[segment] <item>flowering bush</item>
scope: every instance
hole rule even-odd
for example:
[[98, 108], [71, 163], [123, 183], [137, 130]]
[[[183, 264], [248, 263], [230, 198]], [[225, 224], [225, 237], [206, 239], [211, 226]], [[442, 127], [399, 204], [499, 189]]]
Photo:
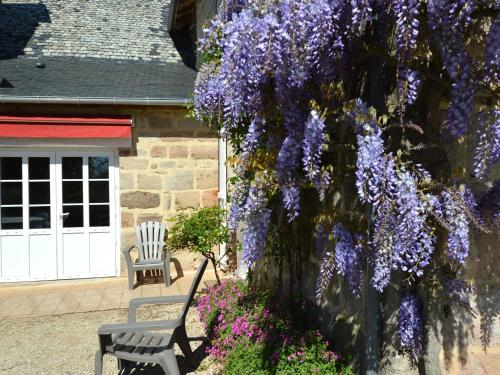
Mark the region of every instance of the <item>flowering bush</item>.
[[[194, 111], [198, 118], [217, 128], [231, 143], [237, 160], [236, 181], [229, 218], [230, 228], [234, 230], [243, 219], [242, 259], [251, 268], [263, 257], [271, 221], [283, 231], [292, 226], [311, 229], [328, 227], [334, 250], [318, 251], [322, 259], [316, 298], [320, 304], [335, 272], [345, 278], [354, 298], [362, 298], [361, 285], [368, 285], [382, 294], [390, 284], [398, 287], [401, 295], [405, 289], [427, 285], [446, 269], [457, 276], [469, 257], [469, 237], [473, 229], [496, 233], [500, 222], [499, 204], [476, 205], [475, 201], [498, 202], [500, 153], [500, 111], [498, 106], [500, 31], [497, 0], [402, 0], [380, 1], [358, 0], [223, 0], [217, 15], [207, 27], [199, 46], [205, 58], [195, 86]], [[400, 319], [400, 347], [420, 348], [425, 341], [425, 330], [412, 327], [407, 320]], [[290, 253], [310, 250], [302, 239], [297, 238], [299, 245], [290, 249]], [[412, 309], [413, 320], [425, 325], [421, 309]], [[451, 149], [464, 151], [468, 158], [448, 158]], [[401, 311], [407, 311], [406, 298], [401, 298]], [[413, 355], [420, 356], [425, 350], [408, 350]], [[311, 206], [318, 206], [317, 212], [304, 212]], [[467, 185], [477, 189], [475, 198]], [[447, 290], [441, 282], [436, 288]]]
[[[274, 300], [267, 294], [248, 287], [244, 283], [235, 281], [226, 281], [209, 289], [208, 293], [198, 299], [197, 308], [200, 319], [210, 339], [210, 345], [207, 350], [209, 354], [224, 363], [226, 374], [254, 373], [259, 374], [331, 374], [336, 373], [349, 374], [352, 370], [348, 367], [342, 367], [337, 354], [328, 350], [328, 345], [318, 331], [304, 331], [298, 322], [294, 322], [284, 313], [278, 312]], [[280, 311], [285, 309], [280, 304]]]
[[280, 375], [295, 374], [307, 375], [312, 374], [329, 374], [340, 373], [344, 375], [353, 374], [353, 369], [347, 366], [342, 366], [339, 362], [341, 356], [327, 349], [327, 343], [323, 341], [321, 335], [317, 332], [310, 332], [306, 340], [307, 344], [300, 347], [294, 346], [287, 346], [283, 348], [280, 359], [276, 365], [276, 374]]

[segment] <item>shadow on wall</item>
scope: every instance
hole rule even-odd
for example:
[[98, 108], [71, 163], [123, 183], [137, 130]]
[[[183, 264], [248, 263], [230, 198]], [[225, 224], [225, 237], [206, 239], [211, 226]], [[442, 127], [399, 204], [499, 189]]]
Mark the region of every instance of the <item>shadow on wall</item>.
[[475, 279], [477, 296], [476, 303], [476, 309], [479, 316], [480, 326], [480, 335], [481, 343], [485, 349], [491, 344], [493, 344], [492, 340], [494, 335], [494, 326], [497, 324], [500, 317], [500, 290], [499, 286], [500, 278], [500, 262], [498, 262], [498, 256], [500, 248], [500, 233], [492, 233], [490, 234], [481, 234], [476, 236], [477, 252], [476, 258], [477, 260], [477, 267], [475, 273]]
[[[48, 10], [44, 4], [2, 4], [0, 7], [0, 60], [5, 59], [11, 59], [24, 54], [24, 49], [34, 34], [40, 23], [51, 23], [51, 19]], [[38, 48], [39, 44], [37, 42], [34, 48]]]

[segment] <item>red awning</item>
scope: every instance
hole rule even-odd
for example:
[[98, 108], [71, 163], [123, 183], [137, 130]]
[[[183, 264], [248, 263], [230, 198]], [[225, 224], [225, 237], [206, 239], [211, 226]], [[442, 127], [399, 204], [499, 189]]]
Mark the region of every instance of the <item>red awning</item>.
[[14, 116], [0, 116], [0, 138], [124, 138], [128, 139], [131, 138], [132, 116], [117, 116], [107, 117], [85, 116], [81, 117], [65, 116], [52, 117]]

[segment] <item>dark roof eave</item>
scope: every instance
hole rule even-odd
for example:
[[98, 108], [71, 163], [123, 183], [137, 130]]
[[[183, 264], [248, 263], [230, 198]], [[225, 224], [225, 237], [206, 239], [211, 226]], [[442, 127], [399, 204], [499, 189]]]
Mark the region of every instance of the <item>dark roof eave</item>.
[[171, 33], [174, 31], [173, 29], [177, 7], [178, 3], [177, 5], [178, 0], [171, 0], [169, 10], [169, 16], [167, 26], [168, 31]]
[[46, 96], [12, 96], [0, 95], [0, 104], [24, 103], [29, 104], [90, 104], [113, 105], [132, 105], [155, 106], [186, 106], [192, 103], [192, 100], [187, 98], [126, 98], [114, 97], [110, 98], [90, 97], [68, 97]]

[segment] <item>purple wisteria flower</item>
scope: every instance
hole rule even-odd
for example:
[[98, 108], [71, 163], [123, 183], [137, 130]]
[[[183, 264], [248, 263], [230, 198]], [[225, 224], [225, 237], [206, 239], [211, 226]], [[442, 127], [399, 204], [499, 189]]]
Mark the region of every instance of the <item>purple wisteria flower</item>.
[[[359, 296], [363, 264], [366, 260], [375, 271], [370, 283], [381, 292], [390, 284], [393, 271], [406, 283], [418, 283], [434, 254], [436, 221], [448, 231], [447, 252], [453, 263], [464, 264], [468, 253], [470, 224], [482, 223], [479, 212], [488, 214], [487, 227], [500, 217], [499, 182], [477, 205], [471, 191], [441, 188], [445, 180], [434, 183], [426, 169], [415, 162], [417, 151], [433, 142], [429, 133], [405, 132], [400, 143], [401, 130], [394, 126], [394, 113], [373, 96], [372, 74], [366, 67], [378, 58], [365, 53], [367, 44], [375, 44], [382, 50], [389, 46], [387, 39], [395, 36], [396, 64], [376, 77], [390, 83], [381, 85], [380, 98], [395, 95], [397, 99], [397, 114], [402, 122], [425, 122], [417, 107], [414, 112], [407, 111], [421, 93], [419, 80], [432, 90], [431, 75], [441, 77], [440, 106], [449, 103], [442, 127], [453, 138], [468, 134], [470, 119], [475, 119], [474, 111], [479, 110], [477, 150], [474, 163], [475, 175], [489, 181], [491, 166], [500, 161], [500, 124], [494, 100], [482, 96], [494, 91], [498, 83], [499, 16], [493, 15], [477, 21], [474, 11], [487, 3], [474, 0], [344, 0], [287, 0], [267, 1], [227, 0], [206, 32], [201, 44], [207, 63], [201, 70], [195, 88], [195, 112], [198, 117], [220, 127], [241, 152], [243, 181], [233, 189], [228, 225], [234, 230], [243, 218], [243, 259], [249, 266], [262, 257], [272, 207], [278, 190], [289, 221], [298, 219], [309, 192], [301, 190], [311, 181], [334, 212], [332, 216], [311, 218], [311, 223], [359, 219], [358, 223], [369, 222], [370, 238], [364, 239], [338, 224], [332, 228], [319, 224], [316, 228], [316, 250], [323, 258], [317, 284], [318, 302], [336, 273], [345, 278], [354, 295]], [[400, 322], [401, 347], [416, 356], [423, 352], [423, 328], [420, 299], [415, 294], [407, 294], [401, 299]], [[476, 25], [487, 35], [484, 55], [469, 53], [468, 38], [475, 34]], [[334, 176], [340, 192], [354, 179], [359, 199], [348, 203], [328, 186]], [[257, 150], [266, 156], [265, 163], [252, 163]], [[270, 175], [268, 186], [259, 179], [263, 169]], [[355, 97], [367, 98], [369, 104], [357, 98], [351, 113], [345, 114]], [[420, 57], [433, 55], [431, 65], [422, 64]], [[429, 29], [421, 34], [420, 15]], [[327, 232], [334, 232], [335, 241], [329, 244]], [[480, 88], [482, 100], [473, 101]], [[344, 209], [356, 213], [347, 219]], [[243, 320], [236, 326], [246, 328]], [[333, 147], [325, 148], [327, 139]]]
[[299, 216], [300, 212], [300, 190], [299, 186], [292, 184], [284, 186], [281, 189], [283, 196], [283, 203], [285, 208], [287, 212], [288, 218], [290, 222], [294, 220]]
[[245, 211], [245, 224], [243, 229], [242, 250], [242, 259], [249, 267], [262, 258], [267, 235], [267, 229], [269, 224], [271, 212], [267, 205], [268, 201], [266, 189], [263, 185], [258, 187], [254, 185], [250, 189], [246, 203], [244, 207]]
[[411, 353], [415, 357], [419, 357], [423, 355], [424, 335], [424, 330], [422, 312], [422, 304], [420, 298], [415, 294], [408, 292], [401, 296], [399, 314], [399, 332], [400, 344], [402, 349]]
[[377, 209], [377, 215], [375, 219], [373, 234], [369, 245], [374, 253], [373, 265], [374, 271], [371, 283], [374, 288], [381, 292], [389, 285], [391, 279], [393, 246], [395, 241], [397, 222], [396, 214], [393, 211], [393, 202], [386, 198]]
[[398, 88], [398, 94], [400, 98], [400, 110], [404, 113], [406, 106], [411, 105], [415, 102], [417, 96], [420, 83], [418, 72], [412, 70], [406, 69], [398, 69], [399, 73]]
[[318, 304], [320, 302], [323, 294], [327, 288], [331, 279], [332, 279], [335, 271], [341, 276], [346, 277], [349, 288], [355, 298], [359, 298], [362, 284], [363, 272], [364, 249], [362, 243], [363, 237], [357, 233], [354, 237], [342, 224], [336, 224], [333, 229], [333, 234], [335, 241], [335, 248], [333, 253], [325, 249], [317, 282], [317, 288], [316, 292]]
[[361, 34], [361, 33], [364, 28], [366, 24], [370, 19], [373, 10], [371, 4], [372, 4], [372, 0], [350, 0], [351, 5], [352, 19], [350, 27], [351, 27], [354, 34], [357, 35]]
[[318, 275], [316, 287], [316, 303], [320, 304], [323, 296], [328, 287], [329, 284], [334, 275], [335, 271], [335, 256], [334, 252], [327, 250], [323, 255], [321, 262], [320, 270]]
[[244, 212], [244, 207], [247, 200], [248, 195], [250, 187], [246, 180], [240, 179], [234, 186], [231, 193], [231, 203], [229, 211], [228, 223], [228, 227], [233, 231], [237, 229], [239, 224], [242, 219]]
[[265, 131], [265, 120], [260, 117], [261, 116], [256, 116], [252, 121], [249, 126], [248, 130], [243, 147], [242, 159], [247, 159], [254, 154], [258, 146], [262, 136]]
[[305, 10], [309, 16], [309, 29], [307, 42], [308, 58], [308, 62], [316, 71], [320, 80], [327, 82], [331, 82], [336, 75], [336, 71], [329, 62], [340, 56], [343, 49], [343, 42], [341, 37], [339, 21], [341, 12], [341, 4], [330, 0], [314, 0], [310, 2], [306, 2], [307, 9]]
[[397, 190], [395, 198], [397, 203], [397, 225], [392, 258], [393, 266], [394, 269], [399, 269], [419, 277], [423, 275], [423, 270], [430, 262], [430, 257], [434, 250], [434, 245], [435, 239], [430, 230], [426, 222], [427, 218], [427, 212], [417, 193], [417, 186], [414, 177], [408, 172], [399, 172], [398, 177]]
[[356, 186], [361, 202], [365, 202], [376, 203], [380, 195], [380, 187], [383, 177], [383, 157], [384, 147], [380, 129], [369, 125], [365, 123], [364, 128], [365, 135], [357, 135], [358, 151], [356, 165]]
[[363, 247], [361, 243], [362, 236], [357, 234], [353, 237], [349, 231], [341, 224], [338, 224], [334, 226], [333, 232], [335, 240], [335, 260], [337, 272], [338, 274], [347, 278], [349, 287], [354, 297], [359, 298], [360, 296], [363, 273]]
[[480, 111], [477, 116], [477, 125], [478, 129], [477, 134], [478, 140], [474, 160], [474, 172], [475, 176], [481, 179], [486, 176], [491, 166], [499, 162], [500, 162], [500, 109], [494, 109], [490, 111]]
[[397, 52], [399, 61], [406, 61], [410, 59], [411, 53], [416, 47], [417, 42], [419, 22], [418, 18], [419, 10], [421, 2], [418, 0], [392, 0], [393, 7], [392, 11], [396, 19], [396, 23], [397, 29], [396, 36]]
[[276, 169], [277, 171], [278, 181], [282, 187], [283, 198], [285, 207], [287, 209], [289, 220], [291, 221], [298, 217], [300, 209], [300, 192], [296, 175], [296, 169], [300, 159], [301, 149], [301, 145], [297, 138], [293, 136], [287, 136], [284, 141], [278, 155]]
[[194, 91], [194, 109], [195, 113], [198, 118], [216, 118], [221, 111], [223, 106], [223, 94], [222, 92], [223, 86], [220, 80], [219, 69], [214, 63], [207, 63], [201, 67], [196, 79]]
[[320, 174], [321, 157], [323, 153], [322, 147], [325, 140], [325, 125], [324, 121], [315, 110], [311, 111], [310, 116], [305, 125], [304, 138], [302, 145], [302, 152], [303, 150], [302, 161], [304, 170], [308, 178], [313, 182], [319, 192], [324, 191], [324, 185], [321, 172]]
[[471, 77], [470, 66], [471, 59], [465, 47], [463, 36], [463, 30], [470, 22], [470, 16], [476, 5], [469, 1], [463, 0], [432, 0], [428, 4], [430, 35], [440, 48], [441, 55], [445, 69], [452, 81], [450, 101], [450, 105], [444, 127], [448, 134], [455, 138], [465, 134], [469, 124], [469, 116], [472, 111], [472, 102], [476, 89], [476, 85]]
[[441, 194], [443, 217], [447, 224], [448, 228], [447, 250], [449, 258], [461, 264], [464, 264], [467, 257], [469, 249], [469, 224], [467, 216], [460, 202], [448, 191], [443, 191]]
[[484, 82], [495, 85], [500, 81], [500, 16], [497, 15], [490, 28], [487, 39], [486, 46], [485, 55], [484, 78]]
[[221, 62], [220, 74], [224, 87], [224, 115], [225, 125], [228, 130], [240, 123], [242, 114], [247, 113], [254, 114], [261, 106], [261, 100], [260, 89], [266, 80], [265, 68], [268, 57], [267, 45], [276, 21], [274, 15], [270, 14], [260, 18], [250, 9], [244, 9], [238, 14], [233, 14], [233, 20], [226, 25], [224, 32], [225, 39], [224, 46], [224, 52]]

